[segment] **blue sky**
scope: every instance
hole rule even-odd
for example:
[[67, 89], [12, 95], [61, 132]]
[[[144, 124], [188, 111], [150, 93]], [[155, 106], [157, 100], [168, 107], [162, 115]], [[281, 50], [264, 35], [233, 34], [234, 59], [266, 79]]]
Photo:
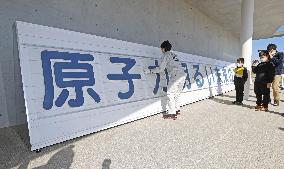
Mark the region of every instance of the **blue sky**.
[[[266, 47], [269, 43], [273, 43], [277, 45], [278, 47], [278, 51], [280, 51], [284, 52], [284, 37], [277, 37], [273, 38], [257, 40], [253, 40], [253, 60], [256, 59], [258, 59], [258, 51], [256, 50], [261, 49], [266, 49]], [[283, 25], [276, 31], [284, 31], [284, 25]]]

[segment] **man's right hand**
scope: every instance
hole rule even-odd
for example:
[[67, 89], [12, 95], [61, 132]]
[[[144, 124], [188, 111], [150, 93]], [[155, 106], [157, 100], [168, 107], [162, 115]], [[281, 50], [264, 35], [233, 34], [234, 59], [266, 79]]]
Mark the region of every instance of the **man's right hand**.
[[254, 66], [254, 67], [258, 65], [259, 63], [259, 61], [258, 60], [254, 60], [252, 66]]
[[147, 68], [144, 68], [143, 70], [144, 74], [151, 74], [151, 70]]

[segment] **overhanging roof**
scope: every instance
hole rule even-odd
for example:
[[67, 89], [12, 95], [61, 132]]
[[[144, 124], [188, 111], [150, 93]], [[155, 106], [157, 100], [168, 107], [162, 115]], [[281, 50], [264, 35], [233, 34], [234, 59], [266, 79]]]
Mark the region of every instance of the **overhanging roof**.
[[[241, 0], [187, 0], [194, 6], [220, 24], [227, 30], [233, 33], [234, 35], [239, 36], [241, 28]], [[284, 22], [284, 0], [255, 0], [254, 21], [254, 30], [253, 39], [259, 39], [272, 37], [280, 35], [273, 35], [276, 31]]]

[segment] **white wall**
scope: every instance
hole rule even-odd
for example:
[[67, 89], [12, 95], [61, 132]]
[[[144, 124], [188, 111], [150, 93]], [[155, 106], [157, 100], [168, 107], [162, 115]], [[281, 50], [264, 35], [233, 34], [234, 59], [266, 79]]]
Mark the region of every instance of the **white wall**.
[[0, 81], [1, 85], [4, 89], [0, 91], [0, 98], [5, 100], [0, 100], [0, 117], [1, 126], [5, 125], [1, 120], [7, 121], [6, 116], [9, 120], [9, 126], [19, 122], [23, 119], [25, 112], [19, 64], [18, 58], [13, 57], [13, 35], [12, 26], [16, 19], [18, 20], [72, 30], [138, 43], [153, 46], [159, 46], [160, 42], [167, 39], [173, 42], [174, 50], [232, 62], [239, 54], [239, 38], [227, 32], [218, 24], [183, 0], [172, 1], [170, 0], [146, 0], [142, 1], [116, 0], [82, 0], [78, 1], [72, 0], [50, 0], [46, 1], [42, 0], [0, 0], [0, 54], [0, 73], [3, 80]]
[[[166, 73], [160, 73], [160, 80], [157, 74], [146, 74], [142, 72], [146, 67], [155, 65], [155, 62], [160, 60], [161, 52], [159, 48], [87, 34], [17, 21], [17, 34], [19, 54], [23, 84], [31, 150], [38, 149], [67, 140], [78, 137], [156, 114], [166, 110], [166, 93], [163, 89], [167, 86]], [[234, 89], [233, 76], [234, 78], [233, 68], [235, 64], [205, 57], [173, 51], [177, 54], [182, 64], [187, 77], [186, 81], [187, 85], [184, 89], [179, 100], [180, 105], [185, 105], [227, 92]], [[131, 81], [124, 79], [130, 77]], [[169, 76], [169, 81], [173, 77]], [[71, 100], [76, 98], [75, 102]]]

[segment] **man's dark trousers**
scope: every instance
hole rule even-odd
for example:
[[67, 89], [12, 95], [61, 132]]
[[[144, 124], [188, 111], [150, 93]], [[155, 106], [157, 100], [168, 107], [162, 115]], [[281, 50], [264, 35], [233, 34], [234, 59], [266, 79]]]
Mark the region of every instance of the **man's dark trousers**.
[[257, 105], [259, 105], [263, 104], [264, 107], [267, 107], [269, 102], [270, 102], [270, 88], [267, 88], [267, 84], [256, 84], [255, 82], [254, 87], [254, 91], [256, 95], [257, 99]]
[[244, 94], [244, 88], [245, 80], [244, 82], [243, 78], [241, 78], [235, 77], [235, 82], [234, 80], [235, 85], [236, 95], [236, 101], [240, 103], [242, 103]]

